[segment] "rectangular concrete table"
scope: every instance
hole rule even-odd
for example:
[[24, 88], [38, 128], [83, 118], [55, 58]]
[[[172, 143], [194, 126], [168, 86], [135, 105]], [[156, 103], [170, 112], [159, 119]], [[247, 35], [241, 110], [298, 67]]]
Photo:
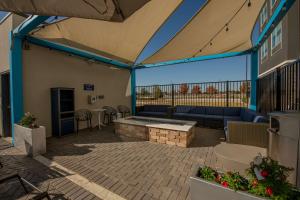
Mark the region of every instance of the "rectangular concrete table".
[[163, 144], [174, 145], [184, 147], [188, 147], [192, 140], [194, 136], [196, 122], [192, 121], [175, 120], [171, 119], [157, 118], [142, 117], [138, 116], [132, 116], [134, 117], [129, 117], [115, 120], [115, 131], [117, 134], [124, 135], [130, 137], [134, 137], [147, 140], [154, 142]]

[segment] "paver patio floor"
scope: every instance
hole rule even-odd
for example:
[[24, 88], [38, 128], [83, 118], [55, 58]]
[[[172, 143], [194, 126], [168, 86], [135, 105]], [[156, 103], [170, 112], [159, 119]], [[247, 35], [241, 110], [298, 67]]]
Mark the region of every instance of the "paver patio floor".
[[[7, 142], [0, 138], [0, 161], [3, 165], [3, 168], [0, 169], [0, 179], [11, 174], [18, 173], [20, 176], [36, 186], [39, 190], [44, 191], [48, 191], [50, 197], [57, 200], [72, 199], [99, 200], [95, 195], [87, 191], [81, 187], [67, 179], [68, 174], [64, 174], [56, 171], [47, 167], [35, 160], [31, 158], [25, 156], [17, 149], [13, 147]], [[34, 190], [26, 185], [27, 190], [29, 190], [30, 194], [26, 194], [20, 184], [16, 179], [14, 179], [1, 184], [0, 185], [0, 200], [11, 200], [20, 199], [25, 200], [30, 199], [40, 192], [35, 190]]]
[[47, 152], [44, 156], [51, 160], [97, 184], [126, 199], [190, 199], [189, 184], [189, 178], [196, 170], [198, 165], [205, 164], [217, 168], [221, 168], [221, 163], [218, 162], [213, 152], [213, 147], [223, 141], [224, 134], [222, 130], [197, 128], [196, 138], [190, 148], [185, 148], [153, 143], [115, 135], [111, 127], [107, 127], [100, 132], [95, 130], [93, 132], [83, 131], [77, 135], [71, 135], [60, 138], [49, 138], [47, 141]]

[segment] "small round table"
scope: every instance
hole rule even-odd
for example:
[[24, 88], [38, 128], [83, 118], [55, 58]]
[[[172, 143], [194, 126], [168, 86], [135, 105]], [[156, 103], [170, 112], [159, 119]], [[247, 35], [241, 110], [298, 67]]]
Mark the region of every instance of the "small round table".
[[101, 117], [102, 113], [103, 112], [107, 109], [98, 108], [100, 109], [93, 109], [90, 111], [98, 113], [98, 129], [101, 130], [101, 126], [106, 126], [103, 124], [102, 123]]

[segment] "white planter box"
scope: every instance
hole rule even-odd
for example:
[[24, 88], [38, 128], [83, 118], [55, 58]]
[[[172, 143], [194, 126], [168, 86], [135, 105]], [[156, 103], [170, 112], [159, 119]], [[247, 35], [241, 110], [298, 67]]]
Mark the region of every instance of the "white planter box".
[[259, 197], [245, 192], [239, 191], [235, 191], [229, 188], [226, 188], [219, 184], [212, 182], [207, 181], [201, 178], [196, 176], [197, 172], [194, 172], [195, 176], [190, 177], [190, 182], [191, 200], [243, 200], [266, 200], [266, 198]]
[[34, 157], [38, 155], [46, 153], [46, 132], [45, 127], [41, 126], [39, 128], [33, 129], [28, 128], [15, 124], [14, 127], [14, 136], [15, 140], [14, 141], [15, 146], [27, 155]]

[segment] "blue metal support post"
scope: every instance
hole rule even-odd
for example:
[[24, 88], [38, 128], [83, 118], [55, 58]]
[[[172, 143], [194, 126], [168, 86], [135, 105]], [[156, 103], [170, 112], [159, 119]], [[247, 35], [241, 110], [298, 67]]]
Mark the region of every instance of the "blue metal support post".
[[136, 69], [132, 68], [131, 71], [131, 99], [132, 105], [131, 103], [132, 109], [132, 115], [135, 115], [136, 113]]
[[11, 31], [10, 36], [10, 83], [11, 113], [12, 135], [12, 141], [14, 144], [14, 124], [19, 122], [22, 117], [24, 112], [23, 103], [23, 80], [22, 59], [22, 39], [18, 37], [13, 37], [13, 33]]
[[256, 82], [258, 77], [258, 50], [254, 50], [251, 54], [251, 87], [250, 100], [250, 104], [249, 108], [253, 110], [256, 110], [256, 106], [257, 104], [256, 100], [257, 86]]
[[29, 32], [49, 18], [46, 16], [32, 16], [26, 20], [10, 33], [9, 37], [10, 43], [10, 87], [11, 109], [11, 116], [12, 138], [12, 142], [14, 145], [14, 124], [20, 121], [24, 114], [23, 91], [23, 77], [22, 54], [22, 42], [24, 38]]

